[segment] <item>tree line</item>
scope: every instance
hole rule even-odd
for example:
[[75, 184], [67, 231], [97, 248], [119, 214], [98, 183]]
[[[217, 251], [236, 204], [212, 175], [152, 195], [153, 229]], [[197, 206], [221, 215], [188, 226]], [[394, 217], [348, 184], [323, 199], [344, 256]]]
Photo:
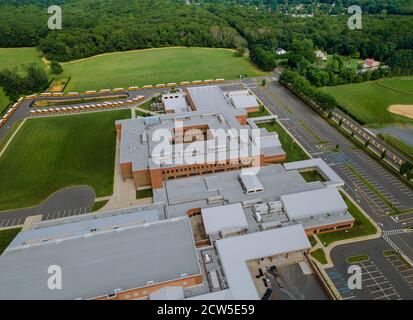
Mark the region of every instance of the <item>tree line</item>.
[[325, 112], [329, 112], [339, 106], [337, 102], [333, 96], [327, 93], [323, 92], [319, 89], [315, 87], [306, 79], [302, 76], [295, 72], [291, 70], [285, 70], [280, 77], [280, 82], [286, 85], [291, 89], [295, 91], [299, 94], [310, 100], [315, 106]]
[[12, 101], [17, 99], [22, 94], [28, 94], [45, 90], [48, 87], [49, 83], [48, 77], [43, 67], [33, 63], [25, 66], [24, 71], [24, 75], [16, 69], [12, 70], [6, 69], [0, 71], [0, 87], [4, 87], [3, 88], [6, 94]]

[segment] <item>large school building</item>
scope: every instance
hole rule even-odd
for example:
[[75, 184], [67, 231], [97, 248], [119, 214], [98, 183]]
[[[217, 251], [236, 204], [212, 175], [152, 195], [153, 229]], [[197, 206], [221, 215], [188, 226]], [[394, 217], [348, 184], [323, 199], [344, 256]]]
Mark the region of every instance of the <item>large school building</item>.
[[[258, 110], [257, 102], [254, 97], [242, 91], [225, 92], [218, 86], [187, 88], [184, 95], [170, 96], [163, 97], [165, 102], [174, 99], [181, 100], [185, 97], [188, 107], [188, 112], [175, 112], [166, 114], [162, 116], [122, 120], [115, 122], [120, 143], [120, 165], [123, 178], [133, 178], [137, 187], [149, 186], [155, 189], [162, 188], [164, 180], [245, 168], [256, 167], [285, 160], [285, 153], [282, 149], [277, 133], [258, 128], [253, 120], [247, 118], [249, 112], [254, 112]], [[162, 152], [158, 152], [160, 140], [156, 138], [159, 133], [169, 133], [168, 141], [164, 141], [166, 146]], [[182, 110], [182, 100], [179, 105], [179, 110]]]

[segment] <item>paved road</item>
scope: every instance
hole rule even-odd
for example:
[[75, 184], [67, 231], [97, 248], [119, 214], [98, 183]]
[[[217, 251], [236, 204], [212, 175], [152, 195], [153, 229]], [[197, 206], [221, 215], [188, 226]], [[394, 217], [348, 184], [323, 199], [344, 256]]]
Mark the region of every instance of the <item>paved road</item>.
[[95, 201], [95, 193], [92, 187], [84, 186], [80, 186], [78, 187], [73, 187], [60, 190], [53, 194], [39, 206], [28, 208], [0, 212], [0, 228], [23, 224], [25, 219], [29, 216], [41, 214], [43, 215], [43, 220], [49, 220], [68, 216], [72, 216], [82, 214], [89, 212]]
[[[409, 226], [413, 227], [413, 214], [407, 214], [399, 217], [399, 221], [384, 214], [395, 209], [402, 210], [413, 208], [413, 192], [395, 176], [387, 171], [382, 165], [356, 146], [335, 128], [331, 126], [317, 113], [279, 83], [272, 81], [264, 88], [252, 82], [246, 84], [271, 111], [279, 116], [281, 122], [287, 129], [303, 146], [314, 158], [321, 157], [339, 174], [346, 184], [345, 189], [374, 220], [385, 230], [394, 230]], [[413, 249], [406, 245], [411, 239], [411, 235], [405, 234], [389, 236], [399, 247], [404, 248], [404, 253], [413, 259]], [[366, 181], [370, 186], [374, 186], [374, 190], [379, 191], [380, 197], [366, 185]], [[334, 150], [338, 143], [340, 147], [340, 153]], [[382, 195], [388, 200], [383, 202]]]

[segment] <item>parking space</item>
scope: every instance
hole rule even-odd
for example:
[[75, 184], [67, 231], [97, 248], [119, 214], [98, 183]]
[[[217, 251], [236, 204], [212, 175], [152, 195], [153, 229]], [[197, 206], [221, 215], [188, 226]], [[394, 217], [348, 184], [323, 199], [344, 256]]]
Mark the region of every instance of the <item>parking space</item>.
[[336, 288], [339, 292], [343, 299], [344, 300], [352, 300], [356, 299], [356, 297], [351, 289], [349, 289], [347, 282], [342, 273], [340, 272], [335, 268], [334, 267], [331, 271], [327, 272], [328, 275], [331, 280]]
[[350, 275], [345, 275], [335, 268], [331, 269], [327, 273], [333, 283], [341, 295], [344, 300], [398, 300], [402, 299], [400, 294], [394, 287], [390, 281], [382, 272], [378, 266], [373, 260], [356, 263], [361, 269], [362, 289], [349, 289], [347, 281]]
[[0, 222], [0, 228], [4, 228], [9, 227], [22, 225], [24, 223], [25, 219], [26, 218], [20, 217], [18, 218], [13, 218], [1, 219]]
[[[84, 214], [90, 212], [91, 207], [80, 207], [76, 208], [61, 210], [56, 210], [43, 213], [42, 221], [74, 216]], [[3, 228], [15, 226], [19, 226], [23, 225], [26, 218], [25, 214], [24, 216], [9, 217], [5, 218], [0, 218], [0, 228]]]
[[379, 268], [372, 260], [366, 261], [356, 264], [361, 267], [362, 271], [362, 288], [361, 290], [363, 295], [369, 295], [370, 299], [379, 300], [400, 300], [401, 296], [393, 286], [389, 280], [385, 277]]
[[411, 289], [413, 290], [413, 268], [406, 263], [398, 254], [393, 254], [395, 255], [387, 256], [386, 258], [393, 267], [396, 272], [406, 281], [410, 288]]
[[74, 216], [84, 214], [90, 212], [90, 208], [86, 207], [79, 207], [81, 208], [76, 208], [64, 210], [57, 210], [43, 214], [43, 219], [41, 220], [51, 220], [66, 217]]

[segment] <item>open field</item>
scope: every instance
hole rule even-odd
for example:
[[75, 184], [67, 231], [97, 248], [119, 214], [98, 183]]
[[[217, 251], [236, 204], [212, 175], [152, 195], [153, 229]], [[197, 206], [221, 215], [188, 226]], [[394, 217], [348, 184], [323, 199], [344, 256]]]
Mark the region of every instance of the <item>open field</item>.
[[195, 48], [161, 48], [157, 49], [141, 50], [106, 54], [63, 64], [64, 75], [72, 77], [65, 91], [78, 91], [93, 90], [151, 84], [220, 78], [231, 79], [237, 78], [239, 74], [246, 74], [250, 77], [265, 74], [249, 62], [247, 57], [234, 57], [234, 52], [223, 49]]
[[[34, 63], [45, 66], [43, 62], [42, 63], [41, 54], [34, 48], [0, 48], [0, 69], [12, 69], [17, 68], [22, 75], [24, 72], [24, 66], [29, 64]], [[8, 105], [10, 103], [9, 99], [5, 94], [2, 88], [0, 86], [0, 115]]]
[[112, 195], [113, 189], [113, 179], [116, 137], [115, 120], [129, 118], [131, 110], [119, 110], [77, 115], [52, 117], [48, 118], [28, 119], [24, 124], [0, 158], [0, 174], [2, 183], [0, 185], [0, 210], [26, 207], [38, 205], [54, 192], [64, 187], [80, 185], [88, 185], [94, 188], [97, 197]]
[[2, 88], [0, 86], [0, 116], [3, 113], [10, 102], [9, 98], [6, 96]]
[[393, 123], [413, 123], [412, 119], [389, 112], [387, 108], [391, 105], [409, 105], [413, 104], [413, 94], [408, 94], [413, 91], [413, 80], [401, 80], [409, 78], [403, 77], [398, 78], [392, 78], [354, 84], [350, 84], [332, 87], [325, 87], [321, 89], [333, 95], [346, 112], [348, 111], [352, 116], [363, 124], [380, 126]]
[[27, 65], [31, 63], [35, 63], [40, 65], [44, 65], [41, 58], [42, 54], [37, 51], [36, 48], [0, 48], [0, 69], [11, 68], [18, 68], [19, 70], [23, 70], [23, 65]]

